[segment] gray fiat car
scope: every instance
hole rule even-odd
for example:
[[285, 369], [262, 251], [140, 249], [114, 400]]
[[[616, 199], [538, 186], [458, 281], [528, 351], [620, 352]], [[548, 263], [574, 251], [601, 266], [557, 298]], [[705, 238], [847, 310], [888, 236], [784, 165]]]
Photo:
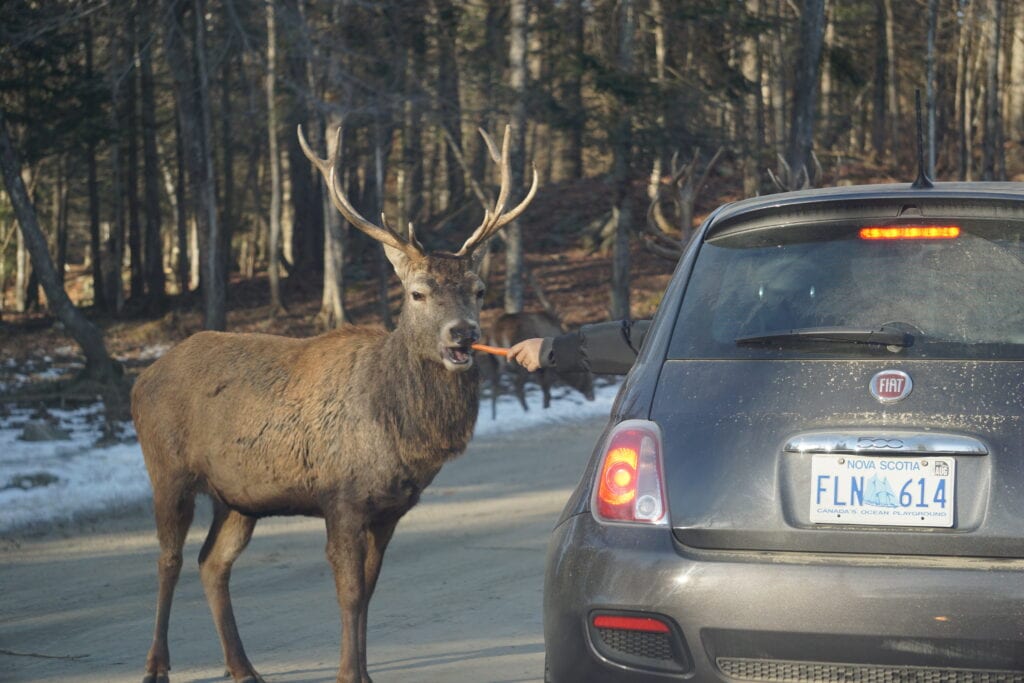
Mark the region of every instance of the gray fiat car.
[[1024, 183], [939, 183], [926, 189], [902, 184], [846, 187], [767, 196], [722, 206], [705, 221], [681, 260], [581, 481], [553, 532], [547, 560], [544, 606], [547, 679], [553, 683], [619, 681], [863, 681], [1024, 682]]

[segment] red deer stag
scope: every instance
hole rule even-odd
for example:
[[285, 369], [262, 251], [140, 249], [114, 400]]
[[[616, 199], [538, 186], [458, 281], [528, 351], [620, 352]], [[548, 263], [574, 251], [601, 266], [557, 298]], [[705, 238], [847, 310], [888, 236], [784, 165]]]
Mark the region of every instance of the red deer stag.
[[[531, 377], [536, 379], [542, 390], [544, 408], [549, 408], [551, 400], [550, 389], [559, 378], [583, 394], [588, 401], [594, 400], [593, 375], [589, 372], [558, 373], [552, 368], [547, 368], [531, 373], [518, 365], [506, 363], [505, 358], [495, 357], [481, 358], [481, 370], [490, 384], [491, 392], [492, 419], [496, 418], [496, 405], [501, 383], [501, 376], [506, 369], [512, 373], [515, 393], [523, 409], [529, 410], [525, 399], [525, 382]], [[555, 316], [547, 312], [505, 313], [496, 320], [487, 339], [489, 344], [506, 348], [526, 339], [559, 336], [567, 331]]]
[[350, 325], [307, 340], [257, 334], [199, 333], [182, 342], [141, 374], [132, 391], [132, 413], [152, 484], [157, 533], [161, 548], [155, 636], [147, 661], [144, 683], [168, 682], [169, 658], [167, 635], [172, 594], [182, 566], [182, 551], [197, 493], [207, 493], [213, 500], [214, 520], [199, 556], [200, 575], [222, 644], [228, 674], [237, 682], [261, 682], [243, 648], [231, 606], [228, 585], [232, 564], [247, 545], [258, 518], [273, 515], [321, 515], [327, 524], [326, 554], [333, 570], [343, 630], [338, 681], [368, 683], [366, 655], [367, 607], [379, 574], [383, 554], [400, 518], [414, 505], [445, 462], [461, 454], [470, 440], [478, 413], [479, 376], [470, 347], [480, 336], [478, 321], [484, 286], [475, 271], [486, 240], [523, 212], [536, 193], [537, 174], [525, 199], [509, 212], [504, 209], [511, 192], [508, 128], [500, 155], [492, 140], [480, 131], [501, 172], [500, 195], [479, 226], [457, 252], [426, 252], [410, 227], [404, 236], [390, 227], [382, 215], [380, 226], [360, 216], [346, 197], [337, 176], [338, 150], [328, 159], [319, 159], [298, 130], [302, 149], [324, 177], [333, 204], [350, 223], [382, 244], [405, 290], [402, 316], [394, 331]]

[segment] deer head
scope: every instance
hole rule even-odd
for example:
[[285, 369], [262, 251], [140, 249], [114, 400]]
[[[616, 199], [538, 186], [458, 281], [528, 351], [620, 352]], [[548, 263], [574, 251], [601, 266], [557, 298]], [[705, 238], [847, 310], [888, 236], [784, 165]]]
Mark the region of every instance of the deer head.
[[425, 359], [441, 363], [448, 371], [464, 371], [473, 366], [471, 345], [480, 339], [479, 315], [484, 293], [484, 283], [477, 273], [484, 250], [479, 248], [506, 225], [520, 216], [534, 198], [538, 185], [538, 175], [535, 168], [531, 186], [525, 198], [510, 211], [505, 209], [511, 191], [510, 128], [506, 127], [500, 152], [488, 134], [480, 130], [491, 157], [500, 168], [500, 190], [493, 206], [487, 207], [482, 221], [457, 252], [436, 251], [429, 254], [416, 237], [413, 224], [409, 223], [404, 235], [391, 228], [383, 212], [379, 225], [367, 220], [354, 208], [342, 189], [337, 175], [337, 165], [341, 151], [341, 127], [338, 128], [336, 149], [330, 158], [322, 159], [312, 152], [299, 125], [298, 136], [303, 152], [323, 176], [332, 202], [341, 215], [354, 226], [381, 244], [404, 289], [403, 308], [396, 333], [404, 335], [409, 347]]

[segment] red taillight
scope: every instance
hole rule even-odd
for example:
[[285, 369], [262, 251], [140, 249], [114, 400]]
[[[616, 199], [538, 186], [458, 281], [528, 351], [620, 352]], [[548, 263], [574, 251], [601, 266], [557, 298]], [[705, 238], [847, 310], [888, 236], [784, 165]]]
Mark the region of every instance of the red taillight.
[[594, 506], [597, 517], [602, 520], [656, 524], [667, 524], [662, 476], [660, 431], [655, 423], [643, 420], [631, 420], [618, 424], [609, 437], [600, 466]]
[[645, 632], [652, 633], [669, 633], [670, 629], [668, 625], [661, 621], [653, 618], [645, 617], [638, 617], [607, 615], [600, 615], [593, 618], [593, 627], [600, 628]]
[[861, 228], [859, 234], [861, 239], [870, 240], [904, 240], [927, 239], [956, 239], [960, 234], [960, 227], [950, 225], [942, 226], [936, 225], [903, 225], [899, 226], [872, 226]]

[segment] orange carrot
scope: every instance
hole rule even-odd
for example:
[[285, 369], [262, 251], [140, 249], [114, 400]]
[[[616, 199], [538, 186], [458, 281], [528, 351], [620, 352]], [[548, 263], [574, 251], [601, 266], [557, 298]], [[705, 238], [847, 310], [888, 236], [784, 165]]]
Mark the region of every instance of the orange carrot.
[[488, 353], [493, 355], [508, 356], [508, 349], [504, 348], [490, 346], [482, 344], [473, 344], [472, 348], [476, 350]]

